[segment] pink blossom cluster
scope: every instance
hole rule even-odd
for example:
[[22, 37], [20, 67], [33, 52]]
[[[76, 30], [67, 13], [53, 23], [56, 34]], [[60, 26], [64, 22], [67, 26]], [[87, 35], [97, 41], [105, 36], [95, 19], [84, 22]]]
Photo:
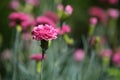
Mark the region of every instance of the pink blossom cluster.
[[119, 68], [120, 66], [120, 52], [115, 52], [117, 53], [114, 53], [112, 60], [114, 64], [116, 64]]
[[110, 8], [110, 10], [109, 8], [107, 12], [108, 14], [111, 18], [115, 19], [119, 18], [120, 13], [118, 9], [116, 9]]
[[46, 25], [39, 25], [33, 28], [32, 32], [33, 38], [33, 39], [38, 40], [47, 40], [45, 41], [56, 39], [58, 34], [57, 35], [57, 30], [53, 27], [50, 25], [44, 24]]
[[35, 25], [46, 24], [51, 25], [51, 26], [55, 27], [57, 22], [59, 21], [59, 19], [56, 13], [55, 13], [51, 11], [47, 11], [47, 12], [43, 14], [43, 15], [38, 17], [35, 22], [37, 24]]
[[106, 57], [110, 58], [112, 55], [112, 50], [110, 49], [105, 49], [101, 51], [100, 54], [101, 57]]
[[108, 0], [108, 3], [111, 4], [118, 4], [119, 0]]
[[69, 25], [65, 24], [61, 27], [63, 28], [57, 28], [57, 30], [58, 34], [62, 35], [70, 32], [71, 31], [71, 27]]
[[65, 8], [65, 13], [69, 15], [71, 15], [73, 11], [73, 9], [71, 5], [67, 5]]
[[57, 7], [58, 11], [64, 11], [66, 13], [64, 14], [71, 15], [73, 11], [73, 9], [71, 5], [66, 5], [64, 9], [64, 6], [61, 4], [60, 3]]
[[39, 61], [45, 59], [46, 59], [46, 55], [45, 53], [43, 59], [42, 57], [42, 53], [36, 53], [38, 54], [34, 54], [30, 55], [30, 59], [33, 60]]
[[36, 20], [36, 22], [35, 20], [36, 25], [42, 25], [40, 24], [46, 25], [44, 24], [50, 25], [54, 27], [55, 27], [55, 23], [47, 17], [45, 16], [39, 16]]
[[16, 10], [20, 7], [20, 4], [18, 0], [11, 0], [10, 4], [9, 5], [11, 9]]
[[99, 0], [100, 2], [107, 3], [115, 5], [119, 3], [119, 0]]
[[97, 18], [96, 17], [92, 17], [91, 19], [90, 17], [90, 24], [92, 25], [96, 25], [97, 23]]
[[59, 20], [58, 15], [55, 13], [51, 11], [48, 11], [44, 13], [44, 17], [45, 16], [51, 20], [55, 23], [57, 23]]
[[28, 15], [24, 13], [20, 12], [14, 12], [10, 14], [9, 17], [10, 21], [10, 25], [11, 27], [15, 27], [17, 25], [21, 25], [22, 29], [25, 30], [29, 27], [31, 27], [34, 23], [33, 24], [33, 19]]
[[104, 24], [106, 24], [107, 20], [107, 17], [105, 12], [102, 8], [94, 6], [90, 8], [89, 11], [90, 16], [92, 16], [97, 17], [99, 21], [100, 21]]

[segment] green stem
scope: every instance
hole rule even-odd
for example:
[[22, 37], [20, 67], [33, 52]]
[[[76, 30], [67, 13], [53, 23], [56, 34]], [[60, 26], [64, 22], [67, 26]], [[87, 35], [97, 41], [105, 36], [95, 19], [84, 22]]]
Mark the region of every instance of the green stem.
[[[41, 69], [40, 80], [43, 80], [43, 59], [41, 62]], [[44, 58], [44, 55], [46, 50], [44, 49], [42, 49], [42, 58]]]
[[12, 80], [17, 80], [17, 70], [18, 64], [17, 66], [18, 58], [18, 50], [17, 52], [18, 48], [19, 38], [19, 31], [16, 31], [16, 35], [14, 47], [13, 60], [13, 70], [14, 68], [13, 72], [13, 76]]
[[43, 80], [43, 61], [41, 61], [41, 71], [40, 76], [40, 80]]

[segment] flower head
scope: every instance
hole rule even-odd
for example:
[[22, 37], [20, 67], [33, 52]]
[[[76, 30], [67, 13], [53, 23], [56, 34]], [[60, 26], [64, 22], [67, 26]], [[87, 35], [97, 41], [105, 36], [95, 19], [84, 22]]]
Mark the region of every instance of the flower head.
[[57, 23], [59, 20], [57, 14], [51, 11], [47, 11], [44, 15], [45, 16], [51, 20], [55, 23]]
[[57, 30], [53, 27], [50, 25], [44, 24], [46, 25], [38, 25], [38, 26], [33, 28], [32, 35], [33, 35], [33, 39], [38, 40], [47, 40], [45, 41], [56, 39], [57, 37]]
[[97, 18], [93, 17], [91, 18], [90, 19], [90, 24], [95, 25], [97, 24]]
[[58, 34], [62, 35], [66, 33], [69, 33], [71, 31], [71, 27], [69, 25], [65, 24], [62, 26], [62, 28], [57, 27], [56, 29], [57, 29]]
[[13, 0], [9, 3], [11, 4], [9, 5], [11, 9], [17, 10], [20, 6], [19, 1], [17, 0]]
[[120, 67], [120, 52], [118, 52], [114, 54], [112, 60], [116, 65]]
[[85, 55], [84, 51], [81, 49], [79, 49], [75, 51], [74, 54], [74, 59], [77, 61], [82, 61], [84, 59]]
[[61, 34], [69, 33], [71, 30], [70, 26], [65, 24], [65, 25], [62, 26]]
[[65, 13], [69, 15], [71, 15], [73, 11], [73, 9], [71, 5], [67, 5], [65, 8]]
[[102, 57], [109, 57], [110, 58], [112, 54], [112, 50], [110, 49], [105, 49], [101, 51], [100, 54]]
[[58, 4], [57, 7], [58, 11], [63, 11], [64, 7], [62, 4]]
[[109, 16], [114, 19], [117, 19], [118, 18], [120, 13], [119, 14], [119, 10], [115, 9], [108, 9], [108, 11], [107, 11]]
[[30, 55], [30, 59], [38, 61], [44, 59], [46, 59], [46, 55], [45, 53], [43, 58], [42, 59], [42, 54], [40, 53], [36, 54], [34, 54]]
[[92, 7], [89, 9], [89, 14], [92, 16], [96, 17], [104, 24], [106, 24], [107, 20], [106, 14], [105, 13], [103, 9], [98, 7], [94, 7], [96, 6]]
[[45, 16], [39, 16], [36, 20], [36, 25], [39, 25], [44, 24], [42, 25], [46, 24], [50, 25], [54, 27], [55, 27], [55, 24], [52, 20]]
[[113, 4], [118, 4], [119, 0], [108, 0], [108, 3]]
[[10, 21], [10, 25], [11, 27], [15, 27], [17, 25], [21, 25], [21, 26], [23, 30], [27, 29], [27, 28], [32, 26], [33, 24], [33, 19], [30, 19], [32, 18], [28, 15], [24, 13], [20, 12], [14, 12], [10, 14], [9, 17]]

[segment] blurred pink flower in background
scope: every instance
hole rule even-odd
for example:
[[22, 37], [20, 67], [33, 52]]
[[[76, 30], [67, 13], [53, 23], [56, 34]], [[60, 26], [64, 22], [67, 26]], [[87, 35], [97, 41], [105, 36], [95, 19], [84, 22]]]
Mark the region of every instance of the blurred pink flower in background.
[[60, 20], [59, 19], [56, 13], [55, 13], [51, 11], [48, 11], [43, 15], [50, 19], [55, 23], [56, 23]]
[[94, 6], [90, 8], [89, 7], [89, 12], [90, 16], [97, 17], [98, 19], [99, 20], [104, 24], [108, 23], [107, 22], [107, 17], [103, 9], [99, 7]]
[[28, 17], [25, 13], [19, 12], [14, 12], [10, 14], [9, 17], [9, 19], [12, 21], [16, 21], [14, 22], [20, 21], [18, 22], [24, 21], [28, 19]]
[[0, 57], [4, 60], [8, 60], [12, 58], [12, 51], [9, 49], [5, 49], [1, 54], [2, 57]]
[[119, 68], [120, 66], [120, 52], [115, 52], [117, 53], [114, 53], [112, 60], [114, 64], [116, 64]]
[[26, 41], [30, 40], [31, 36], [30, 33], [26, 32], [22, 34], [22, 39]]
[[56, 39], [58, 34], [56, 29], [50, 25], [46, 25], [48, 24], [44, 25], [39, 25], [33, 28], [32, 32], [33, 38], [33, 39], [38, 40], [47, 40], [45, 41]]
[[44, 24], [42, 25], [46, 24], [50, 25], [54, 27], [55, 27], [55, 24], [52, 20], [45, 16], [40, 16], [36, 19], [36, 23], [35, 21], [36, 25]]
[[78, 49], [74, 52], [73, 56], [76, 61], [82, 61], [83, 60], [85, 56], [85, 51], [84, 53], [83, 49]]
[[31, 5], [34, 6], [38, 6], [39, 4], [39, 0], [25, 0], [26, 3]]
[[119, 18], [120, 13], [118, 9], [116, 9], [110, 8], [110, 10], [109, 8], [107, 12], [108, 14], [111, 18], [115, 19]]
[[31, 27], [35, 25], [35, 21], [33, 16], [31, 15], [27, 15], [29, 16], [28, 20], [21, 22], [21, 25], [25, 31], [28, 27]]
[[11, 0], [10, 4], [9, 5], [11, 9], [16, 10], [20, 7], [20, 4], [18, 0]]
[[33, 19], [30, 19], [32, 18], [28, 15], [24, 13], [20, 12], [14, 12], [10, 14], [9, 17], [10, 21], [10, 25], [11, 27], [15, 27], [16, 25], [20, 25], [24, 31], [26, 29], [29, 27], [33, 26]]
[[119, 0], [108, 0], [108, 3], [111, 4], [118, 4]]
[[59, 35], [61, 35], [61, 28], [60, 27], [56, 27], [56, 30]]
[[45, 59], [46, 59], [46, 55], [45, 53], [43, 58], [42, 59], [42, 54], [40, 53], [36, 53], [38, 54], [32, 54], [30, 55], [30, 59], [33, 60], [39, 61]]
[[59, 27], [56, 28], [59, 35], [62, 35], [70, 32], [71, 31], [71, 27], [69, 25], [65, 24], [63, 24], [63, 26], [61, 28]]
[[69, 25], [63, 24], [61, 31], [61, 34], [69, 33], [71, 31], [71, 27]]
[[73, 11], [73, 9], [71, 5], [67, 5], [65, 8], [65, 13], [69, 15], [71, 15]]
[[100, 56], [105, 57], [109, 57], [110, 58], [112, 54], [112, 50], [110, 49], [104, 49], [100, 52]]
[[96, 25], [97, 23], [97, 18], [95, 17], [91, 17], [90, 20], [89, 20], [91, 25]]
[[64, 7], [62, 4], [58, 4], [57, 7], [57, 8], [59, 11], [63, 11]]

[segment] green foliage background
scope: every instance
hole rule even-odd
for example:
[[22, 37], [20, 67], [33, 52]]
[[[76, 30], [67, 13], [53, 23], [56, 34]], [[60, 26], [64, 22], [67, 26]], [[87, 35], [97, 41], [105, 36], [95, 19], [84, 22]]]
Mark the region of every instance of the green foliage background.
[[[76, 40], [79, 39], [82, 34], [87, 34], [89, 25], [88, 22], [89, 24], [89, 20], [88, 9], [92, 6], [99, 6], [103, 8], [104, 9], [111, 8], [109, 7], [114, 7], [120, 9], [120, 5], [115, 5], [115, 6], [107, 4], [103, 4], [99, 2], [97, 1], [99, 0], [64, 0], [61, 2], [65, 5], [70, 4], [73, 6], [74, 10], [73, 14], [72, 15], [68, 20], [68, 23], [71, 25], [72, 29], [72, 35]], [[2, 47], [3, 45], [2, 49], [7, 48], [9, 48], [11, 45], [10, 40], [11, 42], [12, 30], [11, 28], [10, 30], [8, 16], [12, 11], [11, 9], [10, 11], [9, 4], [10, 0], [3, 0], [1, 1], [0, 2], [0, 13], [1, 11], [0, 16], [0, 32], [3, 36], [3, 42]], [[40, 4], [44, 6], [48, 5], [46, 6], [52, 5], [53, 1], [54, 0], [45, 0], [43, 1], [47, 3], [42, 4]], [[40, 13], [40, 8], [38, 7], [36, 8], [35, 9], [35, 14], [39, 15], [41, 12]], [[50, 10], [55, 8], [53, 7], [55, 6], [53, 6], [49, 8]], [[120, 18], [118, 21], [118, 25], [120, 25]], [[118, 29], [119, 30], [120, 30], [119, 26]], [[39, 0], [42, 1], [44, 0]], [[23, 0], [19, 0], [21, 1]]]
[[[51, 71], [57, 70], [60, 71], [60, 67], [64, 67], [64, 71], [65, 69], [66, 71], [61, 72], [66, 80], [74, 80], [74, 77], [76, 77], [78, 73], [82, 71], [83, 74], [82, 74], [77, 78], [79, 78], [78, 80], [82, 79], [80, 76], [83, 76], [83, 78], [86, 78], [82, 80], [89, 80], [89, 78], [91, 78], [91, 76], [95, 76], [93, 77], [92, 78], [95, 78], [92, 80], [96, 80], [102, 76], [100, 80], [115, 80], [110, 77], [110, 76], [105, 75], [104, 70], [102, 73], [101, 67], [99, 63], [97, 63], [96, 58], [94, 54], [89, 58], [90, 57], [85, 58], [87, 59], [87, 61], [79, 64], [76, 63], [72, 60], [71, 55], [67, 54], [62, 56], [63, 57], [69, 56], [70, 58], [70, 59], [66, 61], [65, 58], [59, 62], [59, 60], [60, 59], [55, 59], [57, 58], [59, 54], [57, 54], [55, 55], [53, 54], [56, 53], [58, 53], [57, 47], [60, 47], [60, 46], [59, 46], [56, 47], [57, 43], [58, 42], [54, 42], [55, 44], [47, 51], [50, 52], [48, 60], [48, 62], [50, 58], [51, 63], [47, 62], [46, 62], [45, 66], [50, 66], [50, 69], [47, 68], [48, 74], [45, 74], [49, 76], [49, 78], [53, 78], [53, 80], [55, 80], [59, 74], [58, 73], [60, 72], [55, 71], [56, 73], [53, 72], [55, 76], [51, 75]], [[87, 49], [88, 46], [85, 45], [88, 45], [87, 42], [83, 42], [82, 36], [86, 36], [88, 32], [89, 24], [89, 17], [90, 17], [88, 13], [88, 9], [92, 6], [98, 6], [104, 8], [102, 9], [107, 9], [111, 7], [114, 7], [120, 9], [120, 5], [112, 5], [99, 3], [98, 0], [62, 0], [62, 3], [65, 5], [69, 4], [73, 6], [74, 10], [72, 15], [67, 21], [67, 23], [71, 25], [72, 29], [72, 32], [69, 34], [75, 39], [75, 43], [76, 42], [74, 47], [77, 48], [79, 47], [80, 49], [84, 44], [85, 49]], [[1, 0], [0, 3], [0, 34], [2, 34], [3, 39], [2, 48], [0, 48], [0, 52], [4, 51], [3, 50], [3, 49], [10, 48], [14, 44], [11, 44], [12, 39], [10, 38], [14, 35], [15, 35], [12, 30], [9, 26], [9, 24], [8, 15], [13, 11], [9, 8], [9, 4], [10, 0]], [[42, 11], [41, 13], [41, 8], [42, 8], [47, 6], [47, 10], [53, 10], [55, 9], [54, 4], [52, 7], [51, 5], [53, 4], [53, 0], [39, 0], [44, 4], [39, 4], [44, 7], [41, 7], [39, 6], [34, 9], [34, 14], [38, 15], [37, 16], [43, 13]], [[20, 73], [23, 77], [22, 72], [27, 75], [28, 75], [26, 69], [20, 64], [19, 63], [20, 70], [21, 68], [21, 73]], [[70, 48], [63, 44], [65, 43], [61, 43], [61, 45], [62, 46], [64, 46], [63, 49], [60, 50], [64, 52], [62, 53], [65, 54], [69, 49]], [[2, 74], [6, 74], [4, 68], [5, 66], [1, 65], [4, 64], [0, 62], [0, 72], [2, 72]], [[112, 74], [111, 72], [111, 75], [115, 75], [113, 74], [116, 73], [120, 74], [117, 70], [118, 69], [112, 69], [107, 71], [112, 72], [114, 73]], [[117, 31], [120, 32], [120, 18], [117, 23], [118, 27]], [[56, 65], [54, 65], [54, 70], [51, 66], [51, 64], [55, 64], [54, 60], [57, 60], [58, 60], [58, 62], [56, 61]], [[66, 75], [68, 71], [70, 76], [71, 75], [72, 76], [68, 78]], [[102, 79], [104, 75], [105, 76], [109, 77], [106, 79]], [[74, 74], [71, 72], [77, 71], [77, 70], [79, 71]], [[66, 66], [60, 66], [64, 64], [69, 64]], [[89, 53], [95, 53], [94, 50]], [[60, 79], [58, 80], [64, 80], [60, 77], [59, 77]], [[94, 73], [95, 74], [91, 74], [92, 70]], [[54, 55], [54, 56], [54, 58], [51, 56], [52, 55]], [[88, 75], [87, 76], [87, 77], [82, 75]], [[70, 64], [73, 64], [71, 67]], [[53, 53], [51, 52], [53, 51], [55, 52]], [[71, 71], [67, 70], [70, 69]], [[73, 52], [72, 49], [71, 52]], [[89, 51], [88, 50], [84, 50], [87, 51]], [[51, 50], [52, 49], [53, 49], [55, 50]], [[65, 61], [66, 63], [63, 62]], [[87, 65], [85, 64], [88, 63]], [[93, 64], [95, 65], [90, 65]], [[96, 69], [97, 66], [97, 71]], [[78, 67], [79, 65], [79, 69]], [[95, 75], [96, 73], [96, 77]], [[91, 60], [88, 60], [89, 59]], [[89, 67], [86, 67], [87, 66]], [[84, 70], [81, 70], [82, 69]], [[99, 75], [101, 76], [98, 76]]]

